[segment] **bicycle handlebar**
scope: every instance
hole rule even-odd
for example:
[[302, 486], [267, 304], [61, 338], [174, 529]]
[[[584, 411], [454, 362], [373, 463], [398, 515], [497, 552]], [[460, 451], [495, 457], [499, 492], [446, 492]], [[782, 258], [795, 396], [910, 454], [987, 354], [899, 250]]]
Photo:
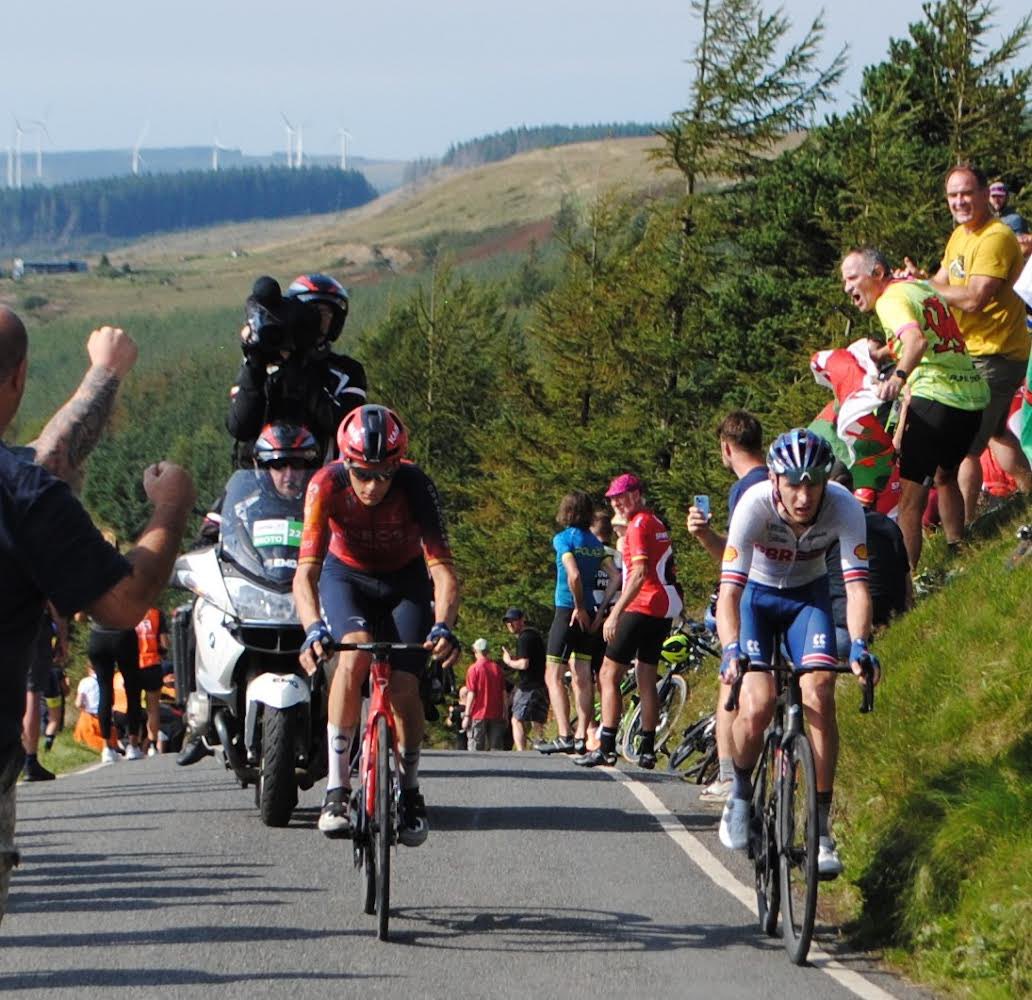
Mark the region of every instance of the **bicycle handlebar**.
[[[739, 706], [739, 699], [741, 687], [745, 674], [751, 671], [767, 671], [786, 674], [803, 673], [828, 672], [840, 674], [852, 673], [851, 667], [846, 664], [839, 664], [833, 667], [814, 667], [797, 669], [793, 667], [781, 665], [759, 666], [753, 665], [747, 656], [741, 656], [739, 660], [739, 673], [725, 702], [725, 710], [734, 712]], [[874, 711], [874, 681], [873, 664], [869, 655], [865, 655], [860, 660], [864, 684], [861, 704], [859, 710], [861, 714], [867, 714]]]
[[374, 641], [371, 642], [349, 642], [345, 643], [335, 642], [329, 645], [328, 652], [345, 651], [359, 651], [370, 652], [376, 655], [383, 655], [393, 652], [413, 652], [420, 651], [429, 655], [431, 651], [423, 643], [378, 642]]

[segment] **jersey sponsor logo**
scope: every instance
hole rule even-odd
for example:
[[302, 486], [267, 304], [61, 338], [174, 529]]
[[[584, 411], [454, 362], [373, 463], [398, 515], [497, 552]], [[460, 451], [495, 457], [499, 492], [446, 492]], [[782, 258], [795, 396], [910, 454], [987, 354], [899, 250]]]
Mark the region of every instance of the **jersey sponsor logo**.
[[755, 549], [772, 562], [791, 562], [795, 560], [796, 555], [796, 551], [792, 549], [785, 549], [772, 546], [764, 546], [759, 543], [755, 543]]
[[728, 563], [733, 563], [738, 559], [739, 555], [738, 551], [733, 546], [727, 545], [724, 551], [723, 558], [723, 562]]
[[868, 558], [868, 550], [866, 544], [862, 543], [855, 547], [854, 554], [858, 559], [867, 560]]

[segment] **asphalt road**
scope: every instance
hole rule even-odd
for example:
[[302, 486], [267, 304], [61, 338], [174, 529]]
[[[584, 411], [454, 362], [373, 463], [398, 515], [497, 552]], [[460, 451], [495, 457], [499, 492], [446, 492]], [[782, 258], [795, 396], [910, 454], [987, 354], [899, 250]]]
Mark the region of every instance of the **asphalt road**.
[[[862, 956], [835, 954], [850, 989], [831, 975], [825, 957], [805, 969], [791, 966], [778, 940], [763, 938], [747, 905], [752, 893], [748, 863], [719, 847], [716, 810], [699, 806], [696, 788], [660, 772], [581, 770], [565, 759], [526, 754], [431, 752], [423, 757], [422, 784], [430, 809], [431, 837], [420, 849], [399, 848], [393, 864], [391, 942], [376, 941], [374, 919], [361, 913], [359, 876], [352, 867], [350, 845], [325, 840], [315, 828], [322, 787], [306, 792], [289, 828], [263, 828], [252, 800], [214, 758], [183, 770], [168, 757], [121, 763], [18, 789], [18, 842], [23, 855], [0, 934], [0, 991], [15, 997], [190, 997], [328, 996], [405, 997], [639, 996], [837, 998], [919, 995]], [[741, 901], [710, 878], [740, 883]]]

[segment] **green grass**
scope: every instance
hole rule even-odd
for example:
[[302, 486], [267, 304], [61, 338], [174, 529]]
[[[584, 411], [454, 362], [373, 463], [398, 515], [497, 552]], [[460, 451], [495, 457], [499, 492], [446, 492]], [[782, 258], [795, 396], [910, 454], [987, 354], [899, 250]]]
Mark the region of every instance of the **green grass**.
[[885, 673], [874, 716], [860, 717], [848, 692], [839, 699], [843, 746], [836, 789], [836, 828], [852, 883], [836, 886], [836, 904], [853, 911], [852, 935], [861, 946], [880, 948], [910, 975], [956, 995], [978, 997], [1028, 996], [1032, 989], [1032, 623], [1029, 613], [1032, 564], [1028, 559], [1011, 572], [1005, 564], [1015, 545], [1014, 528], [1027, 514], [1027, 507], [947, 568], [940, 544], [929, 546], [929, 565], [955, 573], [950, 581], [885, 632], [876, 645]]

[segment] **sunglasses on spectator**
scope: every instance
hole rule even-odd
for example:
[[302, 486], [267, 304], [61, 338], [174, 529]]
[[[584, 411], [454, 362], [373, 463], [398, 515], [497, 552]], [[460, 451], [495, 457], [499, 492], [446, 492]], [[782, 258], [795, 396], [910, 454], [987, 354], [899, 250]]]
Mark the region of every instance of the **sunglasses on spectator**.
[[374, 470], [352, 464], [347, 466], [350, 473], [358, 480], [362, 482], [386, 482], [391, 480], [394, 476], [397, 470], [396, 466], [382, 471]]

